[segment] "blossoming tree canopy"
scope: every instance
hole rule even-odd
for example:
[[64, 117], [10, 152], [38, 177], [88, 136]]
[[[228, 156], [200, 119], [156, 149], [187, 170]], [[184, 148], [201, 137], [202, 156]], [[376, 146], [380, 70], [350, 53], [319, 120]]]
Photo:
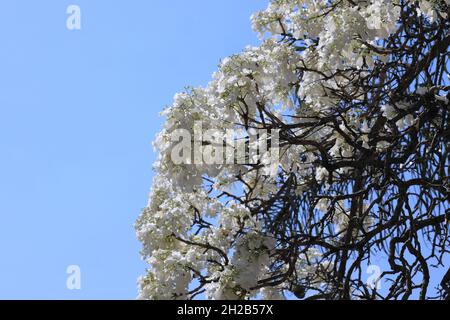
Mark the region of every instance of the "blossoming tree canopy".
[[[261, 46], [246, 48], [243, 52], [224, 59], [208, 85], [177, 94], [172, 105], [163, 112], [166, 122], [155, 143], [159, 155], [149, 203], [136, 223], [137, 236], [143, 245], [142, 255], [149, 265], [148, 273], [139, 280], [141, 298], [146, 299], [251, 299], [307, 298], [312, 299], [382, 299], [446, 297], [450, 294], [450, 273], [444, 263], [449, 252], [450, 188], [450, 126], [448, 52], [450, 41], [450, 0], [272, 0], [267, 9], [252, 15], [253, 27], [261, 37]], [[278, 161], [268, 161], [265, 153], [256, 161], [226, 162], [211, 164], [193, 159], [189, 150], [183, 154], [187, 161], [173, 162], [173, 152], [180, 142], [173, 134], [180, 130], [193, 131], [199, 122], [204, 130], [232, 131], [236, 133], [231, 139], [235, 146], [250, 149], [257, 143], [244, 138], [256, 130], [265, 130], [269, 146], [266, 153], [273, 152], [276, 131]], [[216, 142], [214, 135], [193, 135], [190, 139], [204, 152]], [[377, 284], [366, 281], [368, 268], [380, 268]], [[431, 284], [441, 284], [438, 292]]]

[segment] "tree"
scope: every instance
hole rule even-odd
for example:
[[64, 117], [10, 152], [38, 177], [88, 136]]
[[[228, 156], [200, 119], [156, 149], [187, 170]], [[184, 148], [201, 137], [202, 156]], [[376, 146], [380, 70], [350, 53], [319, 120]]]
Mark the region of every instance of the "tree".
[[[191, 88], [175, 96], [173, 105], [165, 110], [166, 123], [155, 143], [159, 153], [150, 200], [136, 224], [137, 235], [143, 246], [142, 254], [150, 265], [147, 275], [140, 279], [140, 297], [150, 299], [192, 299], [201, 295], [210, 299], [273, 299], [289, 297], [312, 299], [375, 299], [444, 298], [450, 295], [450, 268], [444, 264], [449, 254], [450, 188], [450, 116], [449, 103], [450, 93], [448, 63], [450, 0], [373, 0], [272, 0], [267, 9], [252, 16], [253, 27], [262, 37], [261, 45], [224, 59], [206, 88]], [[227, 155], [232, 161], [205, 162], [193, 149], [214, 156]], [[367, 267], [378, 265], [377, 285], [366, 281]], [[445, 275], [438, 291], [431, 286], [435, 274]], [[263, 140], [270, 146], [253, 156]], [[194, 148], [180, 148], [182, 137]], [[244, 159], [239, 159], [234, 149], [245, 150]], [[234, 145], [231, 154], [221, 147]], [[194, 135], [176, 134], [187, 131]]]

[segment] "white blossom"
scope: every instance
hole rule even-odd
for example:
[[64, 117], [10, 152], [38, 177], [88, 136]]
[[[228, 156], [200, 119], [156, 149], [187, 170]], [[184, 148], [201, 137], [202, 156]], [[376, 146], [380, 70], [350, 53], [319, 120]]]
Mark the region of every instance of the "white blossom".
[[[283, 298], [283, 286], [259, 289], [258, 282], [270, 276], [271, 254], [278, 244], [265, 230], [261, 221], [246, 207], [234, 199], [217, 199], [216, 195], [226, 192], [239, 196], [251, 186], [255, 196], [266, 199], [278, 192], [276, 181], [266, 174], [278, 170], [294, 173], [299, 185], [295, 192], [300, 195], [304, 192], [301, 184], [315, 178], [317, 184], [325, 187], [330, 177], [328, 169], [314, 163], [323, 156], [316, 145], [294, 145], [281, 147], [279, 161], [274, 168], [267, 157], [263, 158], [261, 171], [251, 171], [243, 164], [222, 164], [212, 165], [192, 163], [175, 164], [170, 158], [176, 142], [172, 141], [172, 133], [179, 129], [195, 130], [196, 123], [202, 122], [201, 131], [233, 129], [245, 136], [249, 131], [242, 119], [242, 109], [250, 117], [258, 117], [262, 106], [276, 118], [271, 120], [291, 124], [296, 122], [295, 115], [301, 114], [303, 123], [307, 123], [308, 119], [320, 119], [330, 115], [340, 98], [333, 94], [333, 89], [342, 88], [358, 100], [362, 93], [346, 76], [348, 68], [373, 68], [377, 60], [385, 61], [386, 57], [380, 50], [374, 51], [378, 41], [396, 32], [400, 13], [398, 0], [351, 1], [356, 5], [349, 5], [349, 1], [303, 0], [272, 0], [267, 9], [251, 16], [253, 26], [262, 39], [260, 46], [246, 48], [243, 52], [223, 59], [207, 87], [191, 88], [175, 95], [173, 104], [162, 112], [167, 121], [153, 144], [159, 155], [154, 167], [156, 173], [148, 205], [136, 223], [137, 237], [143, 246], [142, 255], [150, 266], [147, 275], [139, 279], [140, 299], [186, 299], [194, 281], [202, 276], [211, 280], [204, 286], [206, 297], [212, 299], [235, 299], [261, 296], [265, 298]], [[304, 129], [292, 130], [291, 136], [306, 137], [320, 145], [332, 145], [326, 152], [332, 158], [352, 158], [356, 148], [348, 143], [345, 136], [359, 133], [362, 148], [370, 149], [369, 133], [373, 124], [371, 119], [357, 117], [349, 113], [339, 126], [339, 130], [325, 125], [311, 132]], [[416, 119], [412, 113], [398, 119], [400, 112], [410, 107], [407, 103], [394, 105], [387, 103], [380, 107], [380, 112], [388, 121], [395, 120], [399, 129], [405, 129], [413, 125]], [[333, 222], [340, 231], [348, 226], [348, 210], [342, 202], [336, 205]], [[435, 1], [420, 1], [419, 12], [432, 20], [436, 19]], [[306, 276], [325, 266], [307, 264], [300, 256], [295, 271]], [[300, 49], [279, 39], [288, 33], [303, 43], [304, 48]], [[320, 200], [315, 208], [325, 214], [331, 208], [328, 200]], [[209, 226], [197, 232], [191, 228], [199, 218]], [[383, 150], [389, 146], [388, 141], [377, 141], [376, 150]], [[370, 217], [360, 217], [366, 229], [370, 228]], [[205, 187], [205, 177], [212, 181], [212, 191]], [[203, 148], [201, 139], [195, 135], [193, 140]], [[345, 167], [331, 175], [348, 173]], [[422, 95], [427, 92], [424, 88], [416, 93]], [[340, 69], [341, 75], [331, 77]], [[436, 97], [444, 102], [446, 97]], [[301, 100], [301, 109], [296, 107]]]

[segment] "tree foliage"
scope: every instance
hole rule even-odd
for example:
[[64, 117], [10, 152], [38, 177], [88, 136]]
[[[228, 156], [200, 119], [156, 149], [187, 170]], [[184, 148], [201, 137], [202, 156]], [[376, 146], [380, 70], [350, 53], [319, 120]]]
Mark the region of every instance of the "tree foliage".
[[[442, 281], [440, 292], [431, 287], [433, 270], [439, 269], [446, 273], [445, 260], [449, 252], [450, 188], [450, 123], [448, 58], [450, 1], [370, 0], [272, 0], [267, 9], [252, 16], [253, 27], [262, 37], [261, 45], [247, 49], [222, 61], [211, 82], [204, 88], [192, 88], [175, 96], [174, 103], [164, 111], [166, 122], [155, 143], [159, 153], [150, 200], [136, 223], [138, 237], [143, 245], [142, 254], [150, 265], [147, 275], [140, 279], [140, 297], [148, 299], [192, 299], [201, 294], [210, 299], [271, 299], [291, 297], [314, 299], [373, 299], [444, 298], [450, 294], [450, 270]], [[233, 130], [248, 134], [257, 129], [265, 129], [269, 134], [275, 130], [279, 133], [279, 162], [275, 168], [262, 157], [254, 163], [210, 164], [188, 162], [176, 165], [170, 157], [176, 144], [171, 133], [179, 129], [193, 130], [199, 120], [204, 129]], [[379, 287], [366, 283], [367, 267], [376, 264], [381, 270]], [[212, 136], [200, 141], [203, 148], [215, 142]], [[235, 144], [250, 145], [246, 139], [235, 138]]]

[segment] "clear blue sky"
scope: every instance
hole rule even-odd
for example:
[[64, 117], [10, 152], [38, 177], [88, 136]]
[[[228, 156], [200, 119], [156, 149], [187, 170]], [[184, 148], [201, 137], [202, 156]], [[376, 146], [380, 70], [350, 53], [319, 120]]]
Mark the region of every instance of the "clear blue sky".
[[[202, 85], [208, 82], [220, 59], [258, 41], [250, 26], [249, 18], [251, 13], [266, 6], [267, 1], [215, 0], [150, 0], [115, 1], [99, 0], [42, 0], [38, 1], [2, 0], [0, 4], [0, 204], [0, 299], [133, 299], [136, 295], [136, 278], [145, 271], [139, 255], [140, 244], [135, 240], [133, 224], [141, 209], [146, 204], [152, 176], [151, 165], [155, 157], [150, 144], [163, 121], [158, 114], [164, 106], [171, 103], [173, 95], [187, 85]], [[70, 265], [80, 265], [82, 290], [72, 292], [66, 288], [66, 268]], [[81, 7], [81, 30], [70, 31], [66, 27], [66, 9], [71, 3]]]

